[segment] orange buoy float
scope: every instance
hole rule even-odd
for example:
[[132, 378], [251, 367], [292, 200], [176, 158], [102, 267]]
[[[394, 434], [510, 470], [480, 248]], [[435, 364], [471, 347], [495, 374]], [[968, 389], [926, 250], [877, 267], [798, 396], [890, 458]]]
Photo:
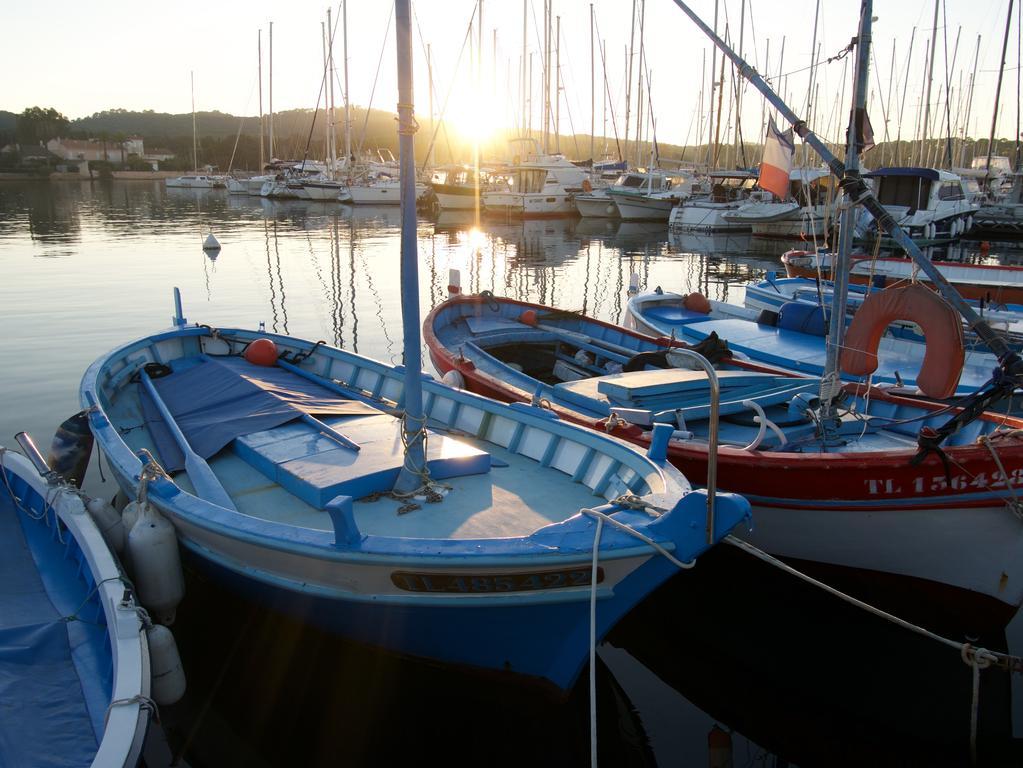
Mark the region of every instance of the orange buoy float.
[[538, 318], [535, 310], [530, 309], [523, 312], [519, 317], [519, 321], [524, 324], [535, 327], [538, 323]]
[[686, 295], [683, 299], [682, 303], [684, 308], [690, 311], [702, 314], [710, 314], [712, 308], [710, 302], [705, 296], [698, 292], [694, 292]]
[[840, 358], [840, 368], [849, 375], [866, 376], [876, 371], [879, 363], [877, 353], [880, 340], [889, 324], [897, 320], [909, 321], [919, 325], [925, 337], [925, 352], [920, 371], [916, 378], [917, 387], [928, 397], [943, 399], [950, 397], [955, 393], [962, 371], [965, 355], [963, 326], [958, 312], [938, 294], [918, 283], [870, 293], [856, 312], [846, 334]]
[[249, 362], [255, 365], [265, 366], [270, 367], [275, 365], [278, 358], [278, 350], [276, 345], [271, 339], [261, 338], [253, 341], [246, 348], [243, 356]]

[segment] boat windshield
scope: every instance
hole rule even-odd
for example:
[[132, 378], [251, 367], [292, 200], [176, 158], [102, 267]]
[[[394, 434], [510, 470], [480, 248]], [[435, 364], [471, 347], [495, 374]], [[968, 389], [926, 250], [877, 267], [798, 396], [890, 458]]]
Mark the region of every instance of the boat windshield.
[[547, 176], [546, 170], [540, 169], [523, 169], [515, 172], [512, 178], [511, 186], [514, 191], [521, 193], [535, 193], [544, 191], [544, 187]]
[[878, 185], [876, 196], [879, 202], [884, 206], [907, 207], [913, 209], [926, 209], [930, 195], [931, 181], [918, 176], [881, 176], [875, 178]]

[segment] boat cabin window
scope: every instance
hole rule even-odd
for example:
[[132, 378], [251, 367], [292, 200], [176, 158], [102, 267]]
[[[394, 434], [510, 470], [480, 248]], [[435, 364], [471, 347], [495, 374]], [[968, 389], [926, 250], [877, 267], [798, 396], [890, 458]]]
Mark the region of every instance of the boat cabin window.
[[514, 191], [521, 193], [534, 193], [543, 191], [547, 176], [546, 170], [540, 169], [533, 169], [529, 170], [520, 170], [515, 173], [512, 179], [511, 186]]
[[815, 206], [828, 204], [832, 198], [832, 188], [831, 177], [822, 177], [805, 182], [798, 180], [790, 181], [789, 198], [805, 206]]
[[882, 176], [875, 179], [878, 183], [877, 199], [883, 205], [888, 206], [907, 207], [913, 209], [926, 209], [930, 193], [931, 181], [918, 176]]
[[622, 174], [615, 182], [615, 186], [630, 188], [638, 188], [645, 185], [646, 180], [643, 176], [634, 174]]
[[938, 199], [948, 201], [962, 200], [965, 198], [962, 186], [959, 181], [947, 181], [942, 183], [938, 191]]

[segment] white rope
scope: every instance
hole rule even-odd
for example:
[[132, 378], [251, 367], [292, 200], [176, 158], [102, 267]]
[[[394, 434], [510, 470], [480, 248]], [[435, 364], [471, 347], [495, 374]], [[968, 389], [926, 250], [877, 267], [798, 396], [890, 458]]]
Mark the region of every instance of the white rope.
[[138, 694], [129, 698], [115, 699], [111, 701], [106, 710], [104, 718], [104, 727], [106, 727], [111, 711], [116, 706], [125, 706], [135, 704], [139, 704], [141, 709], [145, 709], [151, 712], [158, 722], [160, 718], [158, 706], [154, 700], [141, 694]]
[[977, 737], [979, 706], [980, 672], [990, 666], [993, 661], [997, 661], [995, 654], [982, 648], [975, 648], [968, 644], [964, 644], [961, 650], [961, 657], [963, 662], [972, 667], [972, 697], [970, 735], [970, 743], [971, 765], [977, 766]]
[[591, 566], [590, 613], [590, 635], [589, 639], [590, 647], [589, 691], [590, 707], [590, 741], [591, 763], [592, 768], [597, 768], [597, 710], [596, 687], [596, 609], [599, 545], [604, 521], [602, 517], [598, 516], [596, 522]]
[[1023, 517], [1023, 508], [1020, 503], [1016, 490], [1012, 484], [1011, 477], [1007, 474], [1003, 465], [990, 439], [990, 436], [985, 434], [980, 438], [989, 451], [1006, 483], [1006, 486], [1012, 497], [1012, 501], [1009, 507], [1015, 513], [1017, 517]]
[[949, 639], [877, 608], [842, 592], [791, 567], [756, 547], [729, 534], [722, 540], [794, 576], [878, 617], [885, 619], [905, 629], [936, 641], [951, 648], [959, 650], [962, 660], [972, 668], [973, 677], [970, 736], [972, 765], [977, 764], [976, 742], [979, 702], [980, 671], [994, 664], [1010, 672], [1023, 673], [1023, 659]]
[[[597, 768], [596, 651], [596, 608], [599, 553], [599, 546], [604, 522], [644, 542], [680, 569], [689, 569], [695, 566], [695, 559], [687, 563], [679, 560], [658, 543], [626, 524], [616, 520], [606, 513], [590, 508], [580, 509], [581, 514], [593, 517], [596, 522], [591, 564], [589, 651], [590, 666], [589, 674], [591, 767]], [[633, 494], [626, 494], [610, 502], [613, 505], [633, 509], [648, 509], [662, 512], [666, 510], [652, 504]]]

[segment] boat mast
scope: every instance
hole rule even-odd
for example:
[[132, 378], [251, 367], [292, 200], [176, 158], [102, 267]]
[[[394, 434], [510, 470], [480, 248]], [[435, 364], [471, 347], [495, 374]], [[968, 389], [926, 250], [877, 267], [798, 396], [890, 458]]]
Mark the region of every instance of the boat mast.
[[[855, 202], [852, 189], [845, 188], [846, 200], [842, 207], [837, 257], [833, 269], [833, 298], [827, 340], [825, 369], [821, 384], [821, 419], [826, 432], [836, 429], [835, 398], [843, 388], [839, 370], [839, 356], [844, 340], [850, 260], [855, 212]], [[845, 167], [846, 178], [859, 178], [860, 170], [859, 162], [860, 128], [865, 125], [866, 96], [868, 85], [872, 17], [872, 0], [863, 0], [857, 41], [854, 76], [853, 107], [848, 128]]]
[[195, 105], [194, 92], [194, 71], [190, 72], [191, 86], [191, 106], [192, 116], [193, 138], [193, 160], [194, 172], [198, 174], [197, 153], [197, 138]]
[[[969, 325], [998, 358], [1009, 376], [1023, 375], [1023, 362], [1010, 348], [1003, 337], [994, 331], [958, 293], [933, 263], [908, 236], [892, 216], [875, 198], [866, 184], [857, 175], [847, 176], [845, 166], [791, 109], [771, 89], [753, 67], [735, 54], [699, 17], [683, 0], [672, 1], [731, 59], [741, 75], [767, 98], [783, 118], [792, 125], [796, 134], [813, 148], [835, 176], [842, 180], [842, 184], [851, 198], [868, 210], [878, 223], [880, 229], [886, 232], [897, 245], [909, 255], [920, 269], [942, 294], [960, 313]], [[871, 0], [863, 0], [866, 5]]]
[[336, 140], [334, 77], [333, 42], [334, 29], [332, 21], [332, 10], [328, 7], [327, 12], [328, 46], [328, 65], [327, 75], [330, 81], [329, 90], [329, 118], [328, 123], [329, 145], [329, 156], [330, 176], [331, 180], [335, 180], [337, 176]]
[[523, 26], [522, 51], [520, 81], [521, 87], [521, 112], [522, 128], [521, 137], [527, 137], [531, 135], [531, 115], [527, 116], [527, 96], [530, 92], [527, 76], [527, 47], [528, 35], [527, 31], [528, 9], [528, 0], [523, 0]]
[[901, 165], [901, 133], [906, 99], [908, 92], [908, 82], [910, 74], [913, 48], [915, 37], [916, 27], [914, 26], [911, 33], [911, 40], [908, 50], [905, 76], [903, 84], [902, 95], [899, 109], [897, 133], [895, 145], [895, 165]]
[[1009, 0], [999, 71], [996, 88], [995, 98], [987, 156], [985, 168], [988, 174], [990, 173], [990, 163], [993, 151], [994, 140], [1000, 97], [1000, 92], [1003, 78], [1006, 54], [1010, 28], [1012, 19], [1013, 4], [1013, 0]]
[[560, 155], [560, 113], [561, 91], [560, 62], [560, 15], [556, 15], [555, 61], [554, 75], [555, 81], [555, 116], [554, 120], [555, 142], [555, 153]]
[[589, 3], [589, 8], [589, 153], [590, 171], [593, 171], [593, 131], [595, 130], [596, 108], [596, 92], [593, 87], [594, 79], [596, 71], [596, 60], [593, 49], [593, 3]]
[[261, 173], [265, 164], [264, 137], [263, 93], [262, 86], [262, 67], [261, 44], [261, 28], [258, 32], [257, 42], [258, 62], [258, 79], [259, 101], [259, 148], [260, 156], [259, 167]]
[[346, 175], [350, 175], [352, 158], [351, 149], [351, 131], [349, 85], [348, 76], [348, 49], [347, 26], [347, 0], [343, 0], [342, 4], [343, 22], [343, 47], [344, 69], [344, 89], [345, 111], [345, 161]]
[[269, 151], [271, 162], [274, 158], [274, 139], [273, 106], [273, 24], [272, 20], [269, 24]]
[[975, 59], [969, 83], [969, 90], [966, 102], [966, 109], [961, 134], [960, 149], [958, 157], [958, 165], [963, 166], [968, 127], [972, 108], [972, 103], [976, 73], [979, 57], [979, 49], [981, 41], [981, 35], [978, 35], [975, 50]]
[[323, 62], [323, 77], [321, 81], [321, 92], [324, 98], [324, 131], [325, 135], [324, 148], [324, 161], [328, 162], [329, 155], [330, 133], [329, 127], [330, 117], [329, 115], [330, 107], [329, 97], [323, 91], [327, 84], [326, 81], [330, 76], [327, 49], [327, 27], [325, 22], [321, 21], [321, 42]]
[[632, 7], [632, 17], [631, 24], [630, 41], [626, 56], [626, 91], [625, 96], [626, 100], [625, 123], [624, 133], [625, 147], [624, 149], [626, 160], [629, 156], [629, 150], [628, 146], [631, 112], [632, 65], [633, 51], [635, 32], [636, 10], [636, 0], [633, 0]]
[[925, 93], [923, 122], [921, 127], [922, 135], [922, 142], [918, 150], [918, 163], [923, 163], [925, 156], [925, 149], [929, 133], [929, 122], [931, 90], [933, 77], [934, 60], [936, 56], [937, 44], [936, 38], [939, 7], [940, 0], [935, 0], [928, 65], [927, 84]]
[[414, 134], [416, 130], [413, 99], [410, 0], [396, 0], [395, 7], [398, 89], [399, 174], [401, 196], [401, 265], [400, 276], [405, 376], [403, 401], [402, 438], [405, 448], [404, 463], [393, 488], [396, 493], [411, 494], [429, 483], [425, 454], [425, 418], [422, 394], [422, 358], [420, 338], [420, 314], [415, 196]]

